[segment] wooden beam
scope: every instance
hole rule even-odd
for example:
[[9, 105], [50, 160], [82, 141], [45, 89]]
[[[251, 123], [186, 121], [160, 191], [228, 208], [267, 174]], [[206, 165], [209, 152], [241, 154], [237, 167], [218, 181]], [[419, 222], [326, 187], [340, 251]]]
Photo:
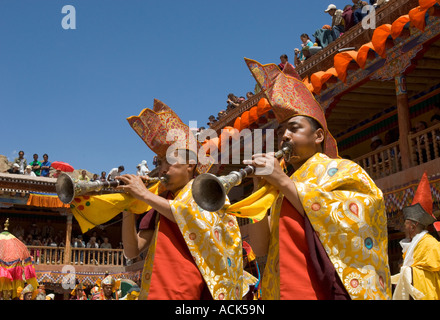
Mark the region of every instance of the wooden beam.
[[395, 102], [395, 96], [374, 96], [367, 94], [353, 94], [349, 93], [349, 94], [344, 95], [341, 100], [346, 101], [354, 101], [362, 103], [367, 102], [377, 102], [379, 101], [386, 104]]
[[407, 74], [407, 78], [414, 77], [425, 77], [436, 78], [440, 78], [440, 72], [433, 72], [429, 70], [425, 69], [419, 69], [415, 68], [411, 73]]
[[390, 88], [388, 90], [387, 88], [381, 89], [377, 88], [371, 89], [373, 88], [366, 88], [360, 87], [350, 92], [353, 93], [365, 94], [374, 95], [395, 96], [395, 90]]
[[374, 80], [367, 82], [361, 86], [364, 88], [374, 88], [383, 89], [387, 89], [391, 88], [392, 89], [395, 91], [395, 86], [394, 81], [385, 81]]
[[440, 82], [440, 78], [431, 78], [429, 75], [425, 77], [415, 77], [407, 76], [406, 81], [407, 84], [412, 83], [419, 84], [434, 83], [438, 83]]
[[[339, 120], [358, 120], [361, 114], [359, 113], [355, 113], [357, 114], [345, 112], [343, 113], [332, 113], [328, 119], [327, 119], [328, 121]], [[364, 113], [365, 115], [365, 112]]]
[[383, 103], [379, 101], [375, 102], [365, 102], [353, 103], [353, 101], [339, 101], [337, 105], [337, 107], [349, 107], [365, 109], [375, 109], [381, 110], [384, 108], [390, 107], [392, 105], [396, 103]]
[[413, 91], [418, 92], [423, 91], [429, 89], [430, 85], [422, 84], [411, 83], [407, 83], [407, 91]]
[[418, 60], [416, 65], [418, 69], [433, 69], [440, 70], [440, 61], [437, 59], [427, 59], [423, 58], [423, 59]]
[[432, 47], [426, 52], [425, 53], [423, 57], [425, 58], [429, 58], [440, 59], [440, 47], [434, 47], [430, 46]]

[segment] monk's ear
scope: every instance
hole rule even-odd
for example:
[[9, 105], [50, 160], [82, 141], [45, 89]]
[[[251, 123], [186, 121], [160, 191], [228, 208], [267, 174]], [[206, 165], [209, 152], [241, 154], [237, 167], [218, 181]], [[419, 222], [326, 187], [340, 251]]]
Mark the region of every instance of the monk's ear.
[[315, 132], [315, 143], [318, 145], [322, 144], [324, 141], [325, 137], [325, 133], [323, 129], [322, 128], [318, 128]]
[[197, 164], [194, 160], [189, 160], [188, 168], [188, 172], [192, 178], [195, 175]]

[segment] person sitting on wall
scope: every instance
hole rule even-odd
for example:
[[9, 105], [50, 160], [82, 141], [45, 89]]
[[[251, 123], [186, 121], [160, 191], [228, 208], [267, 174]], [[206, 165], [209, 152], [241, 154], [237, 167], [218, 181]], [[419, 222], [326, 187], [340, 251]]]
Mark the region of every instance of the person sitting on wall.
[[327, 47], [330, 43], [336, 40], [345, 30], [345, 22], [342, 16], [343, 11], [337, 8], [334, 4], [330, 4], [325, 11], [327, 13], [332, 17], [332, 22], [331, 26], [325, 25], [320, 29], [316, 30], [313, 36], [317, 39], [319, 45], [323, 48]]
[[6, 172], [12, 174], [20, 174], [20, 168], [19, 164], [15, 163], [14, 163], [11, 168], [5, 171]]

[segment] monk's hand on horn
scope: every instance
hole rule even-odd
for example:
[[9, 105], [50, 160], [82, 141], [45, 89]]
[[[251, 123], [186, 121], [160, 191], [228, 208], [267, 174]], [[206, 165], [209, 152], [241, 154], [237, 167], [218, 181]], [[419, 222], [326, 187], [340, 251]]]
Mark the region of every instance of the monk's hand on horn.
[[142, 179], [138, 176], [130, 174], [126, 174], [121, 176], [117, 177], [123, 184], [118, 186], [117, 189], [122, 190], [130, 194], [137, 199], [142, 200], [144, 195], [146, 191], [148, 191]]

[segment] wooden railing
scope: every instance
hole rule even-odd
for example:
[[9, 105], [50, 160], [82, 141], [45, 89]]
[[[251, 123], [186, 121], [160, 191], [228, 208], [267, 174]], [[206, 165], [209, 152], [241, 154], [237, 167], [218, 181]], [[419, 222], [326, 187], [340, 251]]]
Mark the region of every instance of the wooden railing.
[[[403, 170], [400, 154], [399, 142], [395, 142], [364, 155], [353, 160], [366, 170], [367, 173], [374, 179], [378, 179]], [[419, 132], [411, 134], [408, 137], [411, 159], [411, 167], [414, 167], [432, 160], [440, 158], [440, 123]]]
[[353, 160], [357, 163], [369, 174], [370, 178], [376, 179], [384, 177], [402, 170], [402, 166], [400, 154], [399, 144], [400, 143], [396, 142], [380, 148], [367, 154]]
[[68, 264], [72, 264], [95, 266], [103, 265], [110, 266], [124, 266], [126, 261], [123, 253], [123, 249], [104, 249], [82, 248], [71, 248], [71, 256], [65, 260], [65, 253], [64, 247], [36, 246], [27, 246], [33, 258], [35, 264], [46, 265], [58, 265], [65, 264], [66, 260]]
[[64, 260], [64, 252], [65, 252], [63, 247], [40, 246], [27, 246], [30, 253], [33, 258], [35, 264], [63, 264]]
[[440, 124], [437, 124], [422, 131], [415, 133], [409, 135], [409, 144], [412, 163], [412, 166], [416, 166], [423, 163], [430, 161], [439, 157], [440, 153]]

